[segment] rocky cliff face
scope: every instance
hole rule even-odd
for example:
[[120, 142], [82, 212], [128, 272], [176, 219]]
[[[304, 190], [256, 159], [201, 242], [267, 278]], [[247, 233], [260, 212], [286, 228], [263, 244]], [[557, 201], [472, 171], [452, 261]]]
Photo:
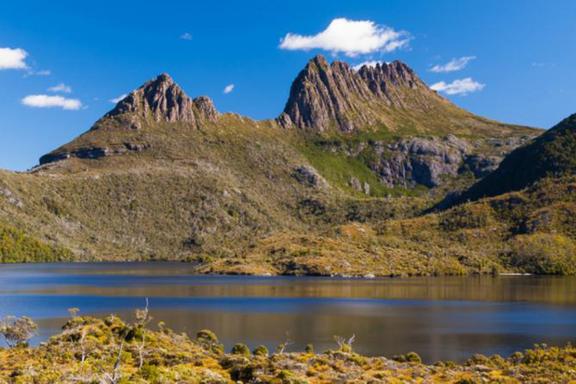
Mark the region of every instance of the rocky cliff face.
[[206, 97], [199, 97], [193, 100], [188, 97], [185, 93], [173, 80], [169, 75], [164, 73], [158, 76], [157, 78], [146, 83], [141, 87], [131, 93], [117, 104], [115, 108], [106, 115], [106, 117], [111, 117], [127, 113], [134, 114], [141, 118], [145, 119], [151, 117], [157, 122], [183, 122], [196, 123], [202, 120], [214, 120], [218, 117], [218, 113], [211, 100]]
[[389, 64], [384, 63], [373, 66], [364, 66], [358, 72], [345, 63], [337, 61], [329, 64], [323, 56], [315, 56], [297, 76], [291, 87], [290, 96], [283, 113], [278, 120], [285, 127], [293, 125], [300, 128], [322, 132], [334, 129], [345, 132], [349, 132], [372, 126], [393, 124], [385, 108], [394, 108], [424, 111], [437, 104], [448, 103], [425, 85], [409, 67], [397, 60]]
[[[326, 152], [343, 154], [351, 158], [363, 161], [370, 170], [376, 174], [380, 182], [389, 187], [400, 187], [409, 188], [420, 185], [432, 188], [442, 186], [461, 175], [465, 173], [471, 173], [474, 178], [482, 178], [496, 169], [506, 154], [528, 141], [532, 137], [527, 135], [514, 138], [514, 140], [496, 138], [473, 140], [466, 140], [452, 135], [439, 136], [408, 137], [390, 141], [377, 140], [360, 141], [346, 144], [336, 141], [327, 141], [318, 143]], [[351, 180], [349, 184], [359, 191], [366, 192], [365, 188], [358, 188], [359, 182]]]

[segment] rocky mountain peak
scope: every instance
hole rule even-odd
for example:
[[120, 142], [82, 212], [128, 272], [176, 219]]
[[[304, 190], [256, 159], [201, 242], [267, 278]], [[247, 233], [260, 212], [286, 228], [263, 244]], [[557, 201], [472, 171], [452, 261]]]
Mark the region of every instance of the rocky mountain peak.
[[157, 122], [184, 122], [197, 123], [198, 119], [212, 120], [217, 119], [218, 113], [211, 100], [207, 97], [200, 97], [194, 100], [187, 96], [180, 86], [174, 82], [171, 76], [166, 73], [162, 73], [154, 79], [147, 82], [142, 86], [131, 93], [117, 104], [116, 107], [106, 116], [113, 116], [126, 113], [132, 113], [144, 118], [152, 117]]
[[284, 126], [294, 125], [300, 128], [322, 132], [334, 128], [346, 132], [381, 123], [386, 124], [388, 119], [383, 114], [383, 108], [393, 108], [425, 110], [432, 104], [445, 101], [420, 80], [414, 71], [405, 64], [399, 61], [389, 63], [379, 63], [374, 66], [365, 65], [357, 71], [344, 62], [336, 61], [330, 64], [323, 56], [319, 55], [309, 61], [292, 84], [289, 98], [283, 113], [278, 120]]

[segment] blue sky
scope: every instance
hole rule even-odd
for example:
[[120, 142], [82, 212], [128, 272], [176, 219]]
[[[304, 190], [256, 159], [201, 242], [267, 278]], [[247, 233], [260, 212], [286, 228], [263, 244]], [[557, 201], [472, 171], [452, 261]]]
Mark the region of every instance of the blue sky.
[[[3, 1], [0, 6], [0, 168], [23, 170], [36, 165], [38, 157], [84, 132], [102, 115], [114, 106], [110, 100], [130, 91], [161, 72], [169, 72], [190, 96], [206, 95], [212, 98], [220, 111], [233, 111], [258, 119], [275, 117], [280, 113], [286, 100], [291, 82], [309, 58], [318, 53], [355, 64], [366, 61], [404, 60], [429, 84], [441, 90], [457, 104], [475, 113], [498, 120], [547, 128], [576, 111], [576, 2], [572, 0], [394, 1], [214, 1], [210, 2], [182, 1], [40, 1], [30, 0], [25, 2]], [[334, 19], [344, 21], [337, 30]], [[356, 45], [346, 39], [359, 39]]]

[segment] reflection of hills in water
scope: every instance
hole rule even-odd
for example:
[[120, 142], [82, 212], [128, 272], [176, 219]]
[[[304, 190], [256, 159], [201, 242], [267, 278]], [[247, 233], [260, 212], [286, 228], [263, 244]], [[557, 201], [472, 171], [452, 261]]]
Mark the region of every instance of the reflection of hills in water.
[[40, 321], [40, 341], [59, 331], [67, 316], [67, 308], [79, 307], [82, 314], [106, 315], [114, 312], [130, 320], [135, 308], [143, 307], [144, 297], [149, 297], [154, 323], [161, 320], [177, 331], [192, 334], [203, 328], [213, 329], [228, 348], [236, 342], [247, 342], [252, 347], [262, 343], [272, 349], [288, 337], [295, 342], [291, 349], [301, 350], [311, 341], [319, 351], [334, 347], [334, 335], [357, 335], [356, 349], [363, 354], [390, 356], [412, 350], [418, 351], [427, 361], [446, 359], [456, 360], [466, 358], [474, 353], [503, 354], [529, 347], [534, 343], [562, 344], [571, 340], [576, 331], [572, 318], [576, 318], [576, 278], [528, 277], [453, 277], [365, 280], [275, 277], [269, 278], [219, 276], [193, 276], [185, 274], [187, 265], [175, 264], [115, 264], [113, 273], [110, 265], [42, 265], [8, 266], [0, 271], [0, 316], [6, 313], [31, 316]]
[[[453, 300], [522, 301], [564, 304], [576, 304], [576, 290], [576, 277], [512, 276], [437, 277], [409, 278], [361, 279], [273, 277], [199, 276], [192, 275], [193, 267], [183, 263], [159, 263], [149, 264], [127, 263], [70, 264], [7, 266], [0, 272], [0, 293], [25, 290], [41, 294], [57, 294], [154, 297], [279, 297], [396, 299]], [[34, 283], [25, 278], [34, 275]]]

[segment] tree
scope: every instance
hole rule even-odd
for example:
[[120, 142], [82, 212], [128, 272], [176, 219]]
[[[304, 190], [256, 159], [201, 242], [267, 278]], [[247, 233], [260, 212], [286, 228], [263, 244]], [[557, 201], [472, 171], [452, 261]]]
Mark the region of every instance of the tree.
[[140, 331], [141, 337], [140, 343], [137, 345], [139, 360], [139, 369], [142, 369], [144, 362], [144, 355], [146, 343], [146, 331], [145, 327], [152, 319], [149, 314], [149, 301], [147, 297], [145, 300], [146, 305], [144, 309], [137, 309], [135, 313], [136, 318], [136, 322], [135, 327]]
[[31, 318], [24, 316], [22, 317], [8, 316], [0, 320], [0, 333], [4, 338], [8, 346], [12, 348], [19, 345], [27, 343], [27, 341], [35, 335], [38, 327]]

